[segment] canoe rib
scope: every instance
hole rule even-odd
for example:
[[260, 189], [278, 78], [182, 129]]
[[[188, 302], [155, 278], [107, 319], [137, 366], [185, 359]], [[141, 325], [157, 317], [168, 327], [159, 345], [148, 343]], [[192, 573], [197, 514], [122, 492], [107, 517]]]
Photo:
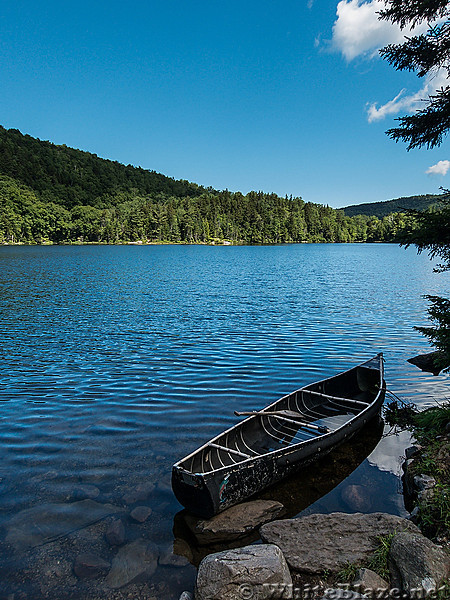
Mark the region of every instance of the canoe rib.
[[[375, 357], [348, 370], [323, 380], [308, 385], [284, 396], [215, 437], [174, 465], [172, 473], [172, 487], [177, 498], [188, 510], [204, 518], [208, 518], [227, 508], [245, 500], [330, 451], [351, 437], [380, 411], [385, 391], [383, 358], [381, 353]], [[323, 432], [312, 430], [311, 426], [329, 429]], [[290, 418], [289, 410], [300, 417]]]

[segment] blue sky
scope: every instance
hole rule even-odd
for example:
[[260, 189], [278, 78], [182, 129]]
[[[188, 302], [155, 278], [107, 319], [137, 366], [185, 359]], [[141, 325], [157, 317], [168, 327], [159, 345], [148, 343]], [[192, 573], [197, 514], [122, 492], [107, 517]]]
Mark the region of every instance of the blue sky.
[[378, 22], [375, 12], [381, 3], [331, 0], [266, 1], [209, 0], [110, 2], [17, 0], [0, 6], [0, 124], [45, 140], [93, 152], [102, 157], [150, 169], [207, 186], [247, 193], [251, 189], [300, 196], [305, 200], [337, 207], [417, 194], [438, 193], [440, 185], [450, 187], [447, 141], [439, 149], [406, 151], [405, 145], [389, 140], [383, 131], [395, 124], [394, 118], [417, 106], [417, 99], [423, 98], [440, 79], [426, 82], [409, 73], [397, 73], [376, 55], [376, 49], [386, 43], [402, 39], [403, 34], [388, 24]]

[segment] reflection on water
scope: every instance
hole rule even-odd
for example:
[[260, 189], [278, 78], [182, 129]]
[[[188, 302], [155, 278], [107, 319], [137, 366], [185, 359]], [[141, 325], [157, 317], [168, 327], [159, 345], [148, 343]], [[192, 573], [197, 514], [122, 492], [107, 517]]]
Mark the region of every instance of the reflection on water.
[[[195, 568], [180, 557], [179, 541], [174, 551], [174, 517], [181, 509], [170, 488], [171, 464], [235, 422], [234, 411], [258, 409], [297, 388], [348, 368], [384, 351], [388, 387], [401, 396], [424, 406], [447, 394], [447, 377], [426, 375], [407, 363], [407, 358], [428, 350], [428, 343], [411, 326], [425, 324], [426, 304], [422, 294], [445, 294], [450, 280], [449, 274], [434, 275], [427, 258], [391, 245], [299, 245], [264, 247], [129, 246], [121, 247], [0, 247], [0, 255], [0, 521], [0, 599], [71, 598], [177, 598], [182, 589], [192, 589]], [[355, 506], [404, 514], [396, 469], [406, 441], [386, 437], [360, 466], [351, 457], [324, 464], [310, 476], [279, 487], [290, 512], [355, 510]], [[108, 587], [104, 574], [90, 580], [76, 575], [73, 568], [78, 556], [89, 552], [114, 567], [120, 548], [108, 542], [107, 534], [112, 519], [121, 519], [125, 538], [121, 549], [141, 538], [150, 541], [154, 570], [117, 589]], [[141, 523], [130, 515], [138, 505], [152, 509], [149, 517]], [[71, 514], [67, 521], [58, 517], [70, 505]], [[371, 450], [375, 441], [361, 440]], [[107, 517], [95, 519], [106, 510]]]

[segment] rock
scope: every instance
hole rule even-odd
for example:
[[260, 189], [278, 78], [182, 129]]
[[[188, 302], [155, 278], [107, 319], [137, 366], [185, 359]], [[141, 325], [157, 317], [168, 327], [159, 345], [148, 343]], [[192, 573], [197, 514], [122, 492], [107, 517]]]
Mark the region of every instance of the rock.
[[412, 458], [418, 454], [422, 448], [422, 446], [418, 445], [414, 445], [407, 448], [406, 447], [405, 454], [405, 458], [408, 460]]
[[74, 563], [74, 571], [77, 576], [82, 579], [94, 579], [103, 576], [109, 571], [110, 563], [92, 553], [84, 553], [77, 556]]
[[345, 503], [352, 509], [358, 512], [366, 512], [370, 510], [371, 506], [371, 501], [370, 496], [367, 490], [364, 486], [358, 485], [349, 485], [342, 491], [341, 496]]
[[187, 513], [184, 518], [187, 525], [194, 535], [200, 545], [204, 545], [235, 540], [244, 537], [263, 524], [273, 520], [280, 516], [284, 513], [284, 508], [282, 504], [276, 501], [262, 500], [253, 500], [255, 501], [245, 502], [232, 507], [207, 520], [202, 520]]
[[417, 588], [426, 592], [437, 589], [445, 578], [450, 575], [450, 557], [441, 549], [420, 533], [408, 532], [401, 532], [394, 537], [391, 544], [389, 555], [389, 565], [393, 586], [398, 587], [408, 593]]
[[185, 591], [183, 591], [179, 599], [180, 600], [194, 600], [193, 594], [189, 592]]
[[419, 521], [420, 514], [420, 510], [418, 506], [415, 506], [408, 518], [414, 523], [417, 525]]
[[113, 560], [111, 569], [106, 579], [106, 583], [110, 588], [117, 589], [134, 582], [150, 577], [155, 572], [157, 565], [158, 553], [154, 546], [142, 539], [138, 539], [120, 548], [117, 554]]
[[449, 421], [446, 425], [445, 430], [446, 434], [450, 434], [450, 423]]
[[72, 495], [72, 499], [76, 501], [78, 500], [91, 499], [96, 499], [100, 494], [99, 488], [93, 485], [87, 484], [79, 485], [73, 489]]
[[139, 484], [139, 485], [125, 493], [122, 498], [125, 504], [129, 505], [133, 504], [147, 500], [148, 496], [154, 491], [155, 487], [153, 483], [148, 482], [148, 483]]
[[142, 523], [146, 521], [151, 514], [152, 513], [152, 509], [146, 506], [139, 506], [132, 510], [130, 514], [131, 518], [138, 522]]
[[123, 523], [121, 519], [114, 519], [109, 522], [105, 535], [106, 539], [111, 546], [118, 546], [122, 545], [125, 541], [125, 528]]
[[248, 598], [254, 600], [263, 600], [271, 598], [292, 598], [292, 581], [287, 564], [279, 548], [273, 545], [262, 545], [246, 546], [242, 548], [230, 550], [208, 555], [200, 562], [196, 583], [195, 600], [242, 600]]
[[372, 600], [372, 597], [368, 595], [362, 594], [359, 592], [351, 590], [340, 588], [335, 589], [329, 588], [325, 591], [325, 595], [322, 597], [322, 600]]
[[425, 502], [432, 499], [434, 495], [434, 488], [428, 488], [421, 491], [417, 494], [417, 498], [419, 502]]
[[416, 366], [423, 371], [430, 372], [437, 377], [442, 369], [435, 365], [435, 359], [441, 354], [437, 351], [421, 354], [415, 357], [408, 359], [408, 362]]
[[423, 474], [414, 476], [414, 485], [417, 490], [421, 491], [432, 488], [436, 485], [436, 480], [432, 477], [428, 475]]
[[321, 600], [369, 600], [369, 596], [362, 595], [358, 592], [350, 590], [339, 588], [336, 589], [330, 588], [325, 591], [325, 595], [323, 596]]
[[163, 555], [159, 560], [159, 565], [163, 566], [180, 567], [184, 567], [190, 564], [190, 562], [186, 556], [175, 554], [169, 551]]
[[7, 533], [6, 542], [12, 544], [16, 550], [25, 550], [42, 544], [88, 526], [104, 518], [109, 515], [121, 512], [121, 508], [108, 504], [101, 504], [89, 499], [71, 503], [51, 504], [38, 505], [20, 512], [9, 520], [6, 524]]
[[296, 571], [312, 574], [318, 574], [326, 570], [337, 572], [348, 564], [360, 563], [370, 557], [379, 543], [377, 537], [399, 531], [419, 532], [418, 528], [411, 522], [398, 516], [382, 513], [360, 514], [331, 513], [327, 515], [315, 514], [295, 519], [281, 520], [263, 525], [260, 531], [263, 541], [279, 546], [290, 567]]
[[361, 568], [351, 586], [355, 588], [359, 591], [364, 593], [369, 592], [373, 592], [387, 590], [389, 589], [389, 583], [387, 582], [376, 573], [369, 569], [365, 568]]

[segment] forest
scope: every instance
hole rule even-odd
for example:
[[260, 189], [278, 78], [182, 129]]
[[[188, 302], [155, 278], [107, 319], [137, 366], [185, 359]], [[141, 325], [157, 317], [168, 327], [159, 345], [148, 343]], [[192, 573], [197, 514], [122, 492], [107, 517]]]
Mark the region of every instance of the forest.
[[381, 218], [365, 215], [347, 216], [344, 211], [304, 201], [299, 197], [281, 197], [277, 195], [253, 191], [245, 194], [202, 187], [184, 180], [175, 180], [158, 173], [100, 158], [94, 154], [39, 140], [14, 129], [8, 130], [0, 126], [0, 243], [24, 244], [99, 243], [216, 243], [249, 244], [303, 242], [358, 242], [397, 241], [398, 235], [408, 224], [409, 216], [403, 212], [394, 212]]

